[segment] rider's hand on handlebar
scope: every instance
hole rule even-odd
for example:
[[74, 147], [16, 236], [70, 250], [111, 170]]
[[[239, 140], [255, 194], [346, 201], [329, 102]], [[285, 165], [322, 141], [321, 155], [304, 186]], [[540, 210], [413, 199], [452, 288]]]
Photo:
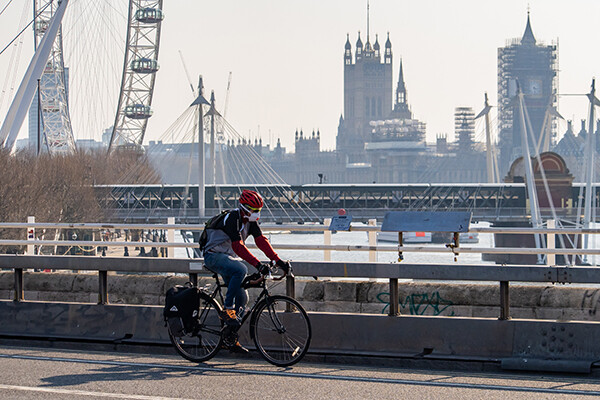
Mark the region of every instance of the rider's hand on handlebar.
[[288, 274], [290, 271], [290, 265], [289, 261], [278, 260], [276, 263], [277, 267], [278, 267], [286, 274]]
[[245, 288], [253, 287], [253, 285], [255, 285], [259, 283], [263, 280], [263, 276], [259, 273], [255, 273], [253, 274], [245, 277], [245, 278], [242, 283], [242, 287]]
[[259, 262], [255, 267], [261, 275], [268, 275], [270, 272], [270, 267], [268, 263], [265, 263]]

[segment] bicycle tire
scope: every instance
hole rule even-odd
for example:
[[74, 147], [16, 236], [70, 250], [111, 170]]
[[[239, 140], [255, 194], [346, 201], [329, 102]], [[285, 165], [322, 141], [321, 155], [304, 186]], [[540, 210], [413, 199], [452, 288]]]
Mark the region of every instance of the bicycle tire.
[[223, 322], [219, 316], [222, 310], [220, 305], [216, 300], [205, 293], [200, 292], [200, 305], [197, 320], [198, 322], [197, 333], [187, 333], [183, 336], [174, 336], [169, 326], [168, 329], [169, 337], [177, 352], [184, 358], [193, 362], [204, 362], [214, 357], [221, 348], [223, 339], [221, 333]]
[[[250, 327], [251, 335], [257, 349], [265, 360], [277, 366], [290, 366], [300, 361], [309, 349], [312, 333], [310, 321], [304, 308], [293, 298], [281, 295], [276, 295], [265, 298], [258, 304], [253, 312]], [[289, 309], [293, 311], [285, 311]]]

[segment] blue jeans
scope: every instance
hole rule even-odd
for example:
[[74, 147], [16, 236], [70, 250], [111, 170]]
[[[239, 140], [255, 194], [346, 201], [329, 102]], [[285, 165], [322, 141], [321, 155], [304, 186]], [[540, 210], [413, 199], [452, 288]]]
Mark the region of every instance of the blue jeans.
[[244, 263], [225, 253], [214, 253], [208, 252], [204, 254], [204, 262], [207, 268], [219, 274], [223, 277], [224, 281], [228, 288], [225, 296], [224, 305], [225, 309], [233, 309], [235, 300], [235, 308], [241, 318], [248, 300], [248, 294], [246, 290], [241, 287], [242, 282], [247, 274], [247, 268]]

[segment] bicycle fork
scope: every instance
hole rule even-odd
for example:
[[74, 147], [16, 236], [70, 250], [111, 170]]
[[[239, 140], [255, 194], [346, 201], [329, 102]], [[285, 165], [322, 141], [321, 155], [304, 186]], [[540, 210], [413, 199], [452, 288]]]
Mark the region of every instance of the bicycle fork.
[[269, 316], [274, 326], [276, 331], [280, 334], [282, 334], [286, 332], [285, 326], [283, 324], [279, 319], [277, 315], [277, 313], [274, 307], [274, 303], [271, 299], [267, 298], [266, 301]]

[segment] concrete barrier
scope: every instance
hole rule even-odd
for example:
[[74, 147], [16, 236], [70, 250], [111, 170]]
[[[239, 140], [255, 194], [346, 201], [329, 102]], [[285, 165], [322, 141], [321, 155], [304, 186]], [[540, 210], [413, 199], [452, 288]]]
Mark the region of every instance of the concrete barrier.
[[[488, 284], [465, 284], [414, 282], [400, 282], [399, 288], [400, 300], [399, 308], [402, 315], [410, 315], [497, 318], [500, 314], [499, 304], [500, 290], [498, 285]], [[600, 321], [600, 288], [542, 284], [521, 285], [511, 285], [511, 314], [513, 318], [532, 319]], [[308, 311], [371, 314], [386, 314], [389, 306], [389, 284], [370, 281], [329, 281], [296, 279], [296, 296]], [[24, 277], [24, 299], [33, 301], [98, 303], [98, 274], [90, 274], [25, 272]], [[176, 284], [183, 284], [188, 280], [187, 276], [159, 275], [138, 275], [114, 274], [108, 278], [109, 303], [114, 304], [153, 305], [163, 305], [165, 291]], [[0, 299], [11, 300], [14, 295], [14, 274], [9, 271], [0, 272]], [[286, 284], [282, 283], [272, 289], [273, 293], [284, 293]], [[212, 278], [199, 277], [199, 286], [213, 283]], [[252, 301], [254, 291], [250, 291]]]
[[[509, 369], [529, 369], [551, 371], [590, 372], [594, 362], [600, 358], [600, 323], [562, 322], [523, 320], [501, 320], [489, 318], [445, 318], [421, 316], [393, 316], [311, 312], [310, 316], [313, 332], [310, 353], [315, 354], [358, 356], [365, 355], [392, 358], [444, 359], [458, 361], [474, 360], [496, 362]], [[167, 343], [168, 339], [162, 316], [162, 307], [134, 305], [101, 305], [74, 303], [25, 302], [0, 301], [0, 314], [2, 318], [0, 337], [39, 338], [59, 338], [109, 341], [115, 343]], [[241, 342], [253, 347], [246, 331], [242, 331]]]

